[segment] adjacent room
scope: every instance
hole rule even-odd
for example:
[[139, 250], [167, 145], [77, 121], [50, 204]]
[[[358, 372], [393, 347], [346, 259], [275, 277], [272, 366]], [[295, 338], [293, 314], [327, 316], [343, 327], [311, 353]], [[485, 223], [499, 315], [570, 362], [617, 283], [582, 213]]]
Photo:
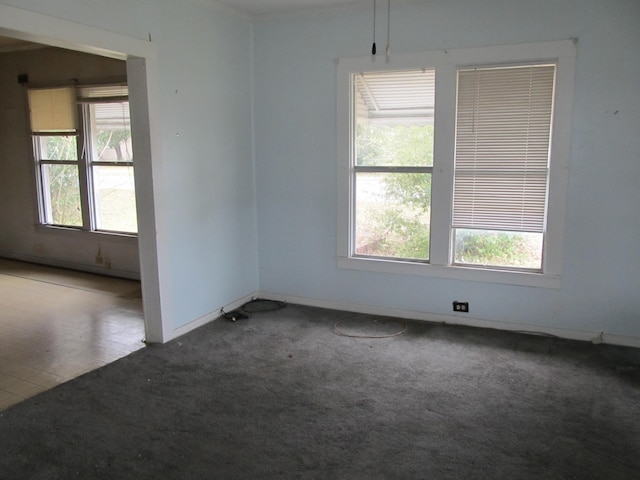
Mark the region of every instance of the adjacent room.
[[0, 382], [0, 404], [3, 408], [50, 387], [109, 362], [143, 346], [144, 332], [141, 304], [133, 163], [125, 61], [0, 36], [1, 106], [3, 127], [0, 137], [4, 192], [1, 274], [3, 306], [0, 316], [3, 378]]
[[[628, 478], [637, 465], [640, 322], [640, 208], [640, 103], [635, 80], [640, 74], [640, 4], [634, 0], [210, 0], [82, 2], [78, 0], [0, 0], [0, 36], [45, 47], [2, 51], [0, 161], [0, 257], [140, 281], [146, 347], [114, 363], [0, 412], [0, 436], [15, 439], [6, 467], [26, 478], [72, 467], [93, 478], [108, 478], [112, 465], [143, 475], [150, 462], [172, 479], [188, 476], [188, 465], [210, 449], [212, 457], [192, 468], [197, 479], [216, 467], [224, 478], [394, 478], [492, 478]], [[98, 107], [124, 101], [128, 101], [131, 136], [103, 157], [90, 159], [81, 137], [101, 115]], [[93, 169], [127, 172], [134, 184], [124, 202], [135, 203], [136, 221], [112, 224]], [[76, 127], [40, 126], [32, 117], [34, 91], [61, 89], [76, 109]], [[79, 205], [54, 213], [54, 191], [43, 172], [77, 170]], [[255, 298], [287, 303], [284, 309], [225, 320], [220, 312], [239, 312]], [[113, 442], [101, 453], [89, 443], [76, 458], [56, 441], [69, 446], [88, 436]], [[49, 153], [73, 140], [77, 156], [54, 157]], [[242, 455], [252, 452], [264, 463], [240, 466]], [[64, 459], [34, 462], [39, 453], [55, 451]], [[342, 336], [350, 321], [364, 321], [364, 327]], [[27, 427], [13, 411], [38, 419]], [[72, 427], [94, 423], [90, 434]], [[127, 87], [95, 93], [97, 86]], [[23, 450], [34, 435], [43, 441]], [[125, 444], [131, 456], [119, 464]], [[76, 412], [64, 410], [77, 397]], [[479, 456], [466, 455], [478, 444]]]

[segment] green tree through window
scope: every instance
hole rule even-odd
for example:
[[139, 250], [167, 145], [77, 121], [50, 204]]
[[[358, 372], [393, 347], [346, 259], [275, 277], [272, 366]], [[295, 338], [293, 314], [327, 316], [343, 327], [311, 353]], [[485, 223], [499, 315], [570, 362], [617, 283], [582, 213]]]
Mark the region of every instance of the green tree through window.
[[[427, 259], [429, 254], [429, 226], [431, 198], [431, 173], [378, 172], [360, 174], [362, 181], [369, 184], [369, 189], [361, 189], [361, 197], [357, 203], [357, 247], [362, 253], [376, 256]], [[397, 167], [431, 166], [433, 162], [433, 125], [411, 125], [379, 126], [368, 124], [359, 126], [356, 138], [357, 164], [361, 166], [392, 166]]]

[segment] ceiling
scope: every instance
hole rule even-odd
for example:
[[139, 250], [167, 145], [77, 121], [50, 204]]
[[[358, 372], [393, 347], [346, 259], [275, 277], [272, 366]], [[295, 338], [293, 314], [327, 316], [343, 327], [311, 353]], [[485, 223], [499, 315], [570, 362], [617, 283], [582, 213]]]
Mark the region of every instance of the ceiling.
[[363, 0], [215, 0], [216, 2], [246, 13], [252, 15], [261, 15], [277, 13], [293, 12], [304, 10], [325, 8], [357, 3], [362, 3]]

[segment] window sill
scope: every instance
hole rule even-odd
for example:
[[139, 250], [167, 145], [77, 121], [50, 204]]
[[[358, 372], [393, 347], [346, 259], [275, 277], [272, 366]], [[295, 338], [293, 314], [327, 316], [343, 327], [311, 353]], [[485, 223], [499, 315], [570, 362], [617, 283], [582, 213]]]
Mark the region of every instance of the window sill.
[[465, 281], [474, 281], [500, 284], [557, 289], [561, 288], [561, 276], [530, 272], [519, 272], [487, 269], [483, 268], [456, 266], [440, 266], [421, 263], [368, 258], [338, 257], [338, 268], [387, 273], [424, 276]]
[[110, 240], [121, 241], [124, 243], [137, 242], [137, 234], [122, 233], [98, 231], [88, 231], [77, 228], [38, 224], [40, 225], [36, 225], [36, 231], [42, 233], [63, 236], [71, 238], [77, 238], [80, 236], [93, 237], [97, 240], [101, 238], [107, 238]]

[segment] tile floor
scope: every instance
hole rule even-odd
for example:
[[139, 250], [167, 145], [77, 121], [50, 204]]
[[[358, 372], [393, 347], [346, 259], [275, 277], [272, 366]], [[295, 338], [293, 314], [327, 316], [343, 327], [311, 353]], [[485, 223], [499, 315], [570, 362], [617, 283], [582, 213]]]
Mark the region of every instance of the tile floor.
[[124, 356], [144, 347], [144, 324], [139, 282], [70, 271], [0, 259], [0, 410]]

